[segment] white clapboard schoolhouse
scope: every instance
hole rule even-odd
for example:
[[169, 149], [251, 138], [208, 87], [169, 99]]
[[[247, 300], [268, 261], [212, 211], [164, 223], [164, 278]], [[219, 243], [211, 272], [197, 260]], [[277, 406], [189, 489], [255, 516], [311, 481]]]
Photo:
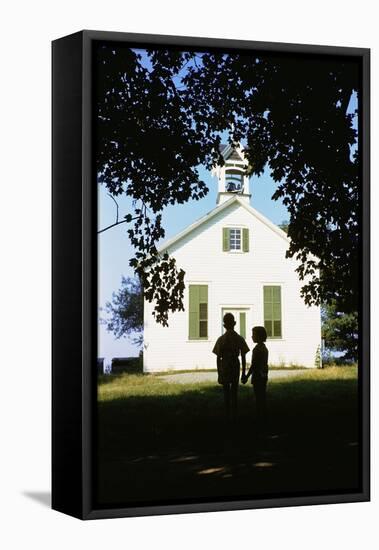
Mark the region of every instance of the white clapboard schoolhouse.
[[241, 148], [233, 149], [228, 145], [221, 148], [226, 165], [213, 169], [218, 181], [217, 203], [214, 209], [163, 245], [160, 250], [169, 252], [177, 261], [177, 265], [185, 271], [184, 311], [171, 313], [169, 317], [169, 328], [156, 323], [152, 314], [153, 305], [144, 300], [144, 342], [143, 359], [145, 372], [153, 372], [171, 370], [215, 368], [216, 362], [212, 350], [216, 340], [223, 332], [222, 320], [225, 313], [232, 312], [236, 321], [235, 330], [246, 339], [248, 345], [252, 350], [251, 328], [256, 325], [264, 325], [268, 335], [269, 364], [276, 365], [314, 367], [321, 344], [321, 330], [320, 307], [306, 306], [300, 295], [301, 283], [295, 270], [298, 265], [296, 261], [285, 257], [289, 242], [287, 234], [250, 205], [249, 179], [244, 173], [245, 162]]

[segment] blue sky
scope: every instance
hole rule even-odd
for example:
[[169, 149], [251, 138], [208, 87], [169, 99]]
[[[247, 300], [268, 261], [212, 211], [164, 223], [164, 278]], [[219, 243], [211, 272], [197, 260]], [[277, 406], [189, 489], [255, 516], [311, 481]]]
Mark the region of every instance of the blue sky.
[[[128, 224], [123, 224], [98, 235], [98, 303], [100, 308], [104, 308], [106, 302], [112, 300], [112, 292], [117, 291], [120, 287], [122, 276], [133, 276], [133, 271], [129, 265], [129, 260], [134, 253], [128, 239], [127, 232]], [[166, 231], [165, 240], [174, 236], [190, 224], [204, 215], [216, 206], [217, 188], [217, 180], [203, 167], [199, 167], [200, 178], [207, 184], [209, 191], [206, 197], [199, 201], [190, 201], [186, 204], [167, 207], [163, 213], [163, 225]], [[260, 177], [253, 176], [250, 180], [251, 205], [274, 223], [278, 224], [289, 219], [287, 210], [280, 200], [274, 202], [271, 198], [277, 185], [272, 179], [267, 169]], [[98, 356], [107, 358], [118, 357], [137, 356], [139, 351], [128, 338], [115, 339], [113, 335], [107, 332], [104, 325], [99, 324], [98, 335]], [[99, 184], [98, 195], [98, 224], [99, 230], [115, 222], [116, 216], [116, 207], [114, 202], [108, 195], [104, 187]], [[120, 213], [120, 217], [131, 211], [131, 200], [125, 196], [117, 197]], [[347, 109], [349, 113], [353, 113], [357, 107], [357, 97], [354, 93]], [[140, 50], [145, 66], [149, 69], [149, 62], [144, 52]], [[99, 317], [105, 316], [105, 312], [100, 311]], [[357, 129], [357, 116], [353, 125]]]
[[[120, 286], [122, 276], [133, 276], [133, 271], [129, 265], [129, 260], [133, 253], [127, 234], [127, 224], [123, 224], [104, 232], [98, 236], [98, 302], [100, 307], [104, 307], [106, 302], [111, 300], [112, 292], [116, 291]], [[206, 214], [216, 206], [217, 188], [217, 179], [211, 176], [210, 172], [200, 166], [199, 172], [200, 176], [206, 183], [209, 189], [208, 195], [200, 201], [190, 201], [184, 205], [168, 206], [163, 213], [163, 223], [166, 230], [165, 240], [177, 234], [194, 221]], [[266, 170], [262, 177], [254, 177], [250, 179], [251, 205], [276, 224], [288, 219], [287, 208], [279, 201], [273, 201], [271, 198], [277, 186]], [[104, 325], [99, 325], [98, 337], [99, 342], [98, 349], [99, 357], [122, 357], [138, 355], [138, 349], [132, 344], [128, 338], [115, 339], [113, 335], [107, 332]], [[98, 202], [98, 225], [100, 229], [114, 223], [116, 218], [116, 207], [103, 186], [99, 185]], [[117, 199], [121, 216], [129, 212], [131, 207], [131, 200], [123, 196]], [[106, 314], [100, 311], [100, 316]]]

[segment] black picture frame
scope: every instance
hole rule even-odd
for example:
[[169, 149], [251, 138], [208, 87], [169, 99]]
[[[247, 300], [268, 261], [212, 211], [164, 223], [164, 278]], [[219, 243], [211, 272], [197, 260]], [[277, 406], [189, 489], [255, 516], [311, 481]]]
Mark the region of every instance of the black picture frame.
[[[94, 31], [86, 30], [55, 40], [52, 45], [52, 66], [53, 122], [52, 126], [53, 234], [52, 346], [52, 509], [83, 519], [89, 519], [181, 513], [368, 501], [370, 497], [370, 301], [370, 164], [370, 53], [368, 49], [169, 36]], [[94, 463], [93, 442], [96, 435], [96, 405], [94, 397], [96, 389], [96, 327], [97, 313], [96, 246], [97, 198], [94, 185], [92, 132], [93, 116], [92, 93], [92, 51], [95, 41], [120, 42], [143, 46], [191, 47], [265, 51], [354, 57], [360, 61], [362, 89], [359, 136], [361, 150], [363, 191], [361, 216], [362, 224], [362, 300], [360, 312], [360, 365], [359, 390], [361, 441], [361, 490], [354, 493], [256, 499], [237, 501], [218, 501], [166, 504], [162, 495], [162, 504], [103, 509], [95, 507], [93, 497], [93, 481]]]

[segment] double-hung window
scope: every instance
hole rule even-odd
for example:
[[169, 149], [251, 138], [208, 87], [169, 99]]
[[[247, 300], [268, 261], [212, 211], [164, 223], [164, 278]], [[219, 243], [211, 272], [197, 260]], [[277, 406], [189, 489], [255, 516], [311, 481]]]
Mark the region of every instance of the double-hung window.
[[249, 228], [231, 227], [224, 227], [223, 230], [222, 240], [223, 242], [223, 251], [232, 252], [249, 252]]
[[237, 228], [231, 228], [229, 231], [229, 236], [230, 250], [241, 250], [241, 229]]

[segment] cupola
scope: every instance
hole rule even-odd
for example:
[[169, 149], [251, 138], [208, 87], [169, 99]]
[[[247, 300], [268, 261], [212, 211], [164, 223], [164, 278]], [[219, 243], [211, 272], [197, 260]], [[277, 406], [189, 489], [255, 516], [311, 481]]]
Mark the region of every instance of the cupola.
[[212, 172], [218, 179], [218, 185], [217, 204], [224, 202], [233, 196], [237, 195], [249, 203], [251, 196], [249, 192], [249, 178], [245, 172], [248, 163], [244, 156], [241, 147], [234, 148], [228, 144], [226, 145], [220, 144], [220, 150], [225, 162], [224, 166], [217, 165]]

